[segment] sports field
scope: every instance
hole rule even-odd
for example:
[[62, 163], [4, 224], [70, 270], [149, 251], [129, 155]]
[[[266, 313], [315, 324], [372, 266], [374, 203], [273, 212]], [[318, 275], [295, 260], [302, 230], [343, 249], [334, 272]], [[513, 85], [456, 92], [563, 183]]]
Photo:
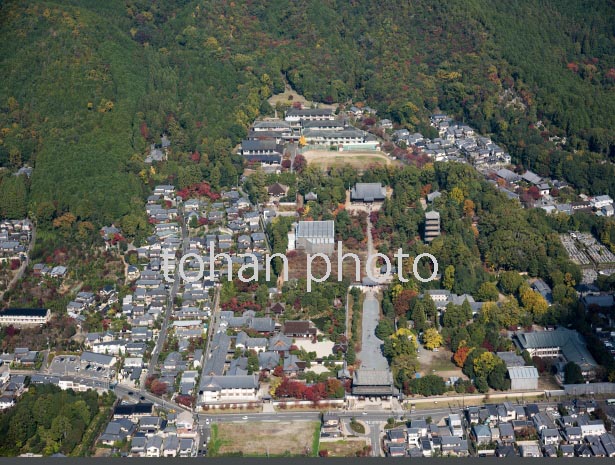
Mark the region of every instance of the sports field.
[[385, 153], [378, 151], [343, 151], [309, 150], [302, 153], [309, 164], [318, 166], [327, 171], [333, 167], [348, 165], [359, 170], [361, 170], [375, 165], [388, 166], [394, 163]]

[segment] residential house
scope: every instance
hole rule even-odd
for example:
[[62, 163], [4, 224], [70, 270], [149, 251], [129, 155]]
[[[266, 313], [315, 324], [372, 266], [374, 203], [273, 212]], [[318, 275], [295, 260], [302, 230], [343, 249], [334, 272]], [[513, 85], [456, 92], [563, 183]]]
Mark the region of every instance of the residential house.
[[611, 206], [613, 203], [613, 199], [608, 195], [599, 195], [590, 200], [590, 206], [598, 210], [599, 210], [606, 206], [610, 204]]
[[5, 410], [10, 408], [14, 406], [15, 404], [14, 398], [6, 396], [0, 396], [0, 410]]
[[457, 436], [446, 436], [441, 438], [441, 450], [443, 455], [462, 456], [469, 456], [468, 444], [466, 439], [463, 439]]
[[195, 452], [195, 443], [194, 439], [190, 438], [181, 438], [179, 442], [179, 457], [190, 457], [194, 456]]
[[479, 445], [488, 444], [492, 441], [491, 430], [488, 425], [476, 424], [472, 426], [472, 435], [478, 446]]
[[558, 429], [554, 428], [545, 428], [540, 433], [540, 438], [541, 442], [544, 446], [549, 445], [559, 445], [561, 438]]
[[466, 416], [468, 423], [473, 424], [479, 423], [480, 419], [479, 412], [480, 412], [480, 408], [478, 407], [472, 406], [465, 409]]
[[571, 444], [562, 444], [558, 447], [562, 457], [570, 458], [575, 456], [575, 446]]
[[131, 421], [127, 419], [122, 419], [118, 420], [114, 420], [108, 423], [104, 432], [99, 438], [99, 442], [106, 445], [112, 446], [125, 440], [129, 439], [136, 429], [136, 425]]
[[463, 428], [461, 418], [459, 414], [449, 414], [447, 422], [452, 436], [463, 437]]
[[495, 451], [495, 456], [499, 458], [503, 458], [516, 457], [517, 455], [515, 449], [513, 445], [502, 444], [498, 444]]
[[389, 429], [387, 433], [387, 439], [391, 442], [395, 444], [404, 444], [406, 441], [406, 434], [405, 430], [401, 429]]
[[148, 440], [145, 436], [141, 435], [135, 435], [132, 440], [131, 443], [130, 455], [134, 457], [145, 457], [146, 453], [146, 448]]
[[500, 436], [499, 439], [505, 444], [511, 444], [515, 442], [515, 435], [514, 430], [512, 424], [508, 423], [499, 423], [498, 426]]
[[583, 437], [592, 436], [599, 436], [606, 433], [604, 422], [601, 420], [591, 420], [585, 424], [580, 425]]
[[163, 441], [163, 437], [156, 435], [152, 435], [147, 441], [145, 449], [145, 457], [160, 457], [162, 449]]
[[194, 429], [194, 419], [191, 413], [184, 410], [178, 414], [175, 424], [177, 427], [177, 435], [180, 437], [192, 437], [196, 432]]
[[583, 440], [583, 433], [581, 428], [577, 426], [568, 426], [564, 429], [563, 434], [564, 438], [568, 444], [580, 444]]
[[166, 425], [166, 420], [162, 419], [161, 417], [149, 415], [144, 415], [139, 418], [138, 428], [139, 432], [143, 433], [148, 438], [154, 437], [159, 431], [163, 430]]
[[420, 429], [415, 427], [410, 427], [409, 429], [408, 427], [406, 434], [407, 438], [408, 446], [412, 448], [419, 447], [420, 443], [420, 438], [422, 437]]
[[505, 402], [497, 405], [498, 419], [501, 422], [508, 422], [516, 419], [516, 413], [513, 405], [509, 402]]
[[178, 452], [179, 446], [179, 440], [177, 435], [171, 434], [164, 438], [163, 442], [162, 455], [164, 457], [176, 457]]
[[324, 412], [322, 418], [321, 433], [321, 437], [339, 437], [342, 433], [341, 429], [342, 425], [341, 418], [336, 413]]

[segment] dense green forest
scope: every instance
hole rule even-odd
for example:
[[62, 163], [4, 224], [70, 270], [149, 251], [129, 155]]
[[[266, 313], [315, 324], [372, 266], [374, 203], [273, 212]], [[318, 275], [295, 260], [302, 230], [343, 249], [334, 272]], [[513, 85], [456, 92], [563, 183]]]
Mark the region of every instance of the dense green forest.
[[[580, 189], [594, 193], [615, 193], [614, 165], [600, 163], [615, 157], [614, 115], [615, 95], [615, 10], [607, 1], [506, 0], [494, 3], [481, 0], [390, 2], [316, 0], [312, 1], [176, 1], [112, 0], [101, 2], [90, 0], [55, 2], [3, 2], [0, 8], [0, 65], [4, 71], [0, 95], [0, 166], [8, 169], [0, 177], [0, 213], [13, 218], [29, 214], [47, 221], [71, 212], [77, 226], [81, 221], [96, 225], [121, 220], [135, 224], [142, 199], [152, 184], [169, 181], [184, 186], [206, 177], [216, 187], [235, 183], [242, 161], [230, 153], [255, 117], [272, 111], [265, 99], [283, 89], [285, 80], [309, 99], [326, 102], [366, 101], [400, 125], [424, 130], [429, 113], [444, 110], [474, 125], [481, 133], [490, 134], [510, 151], [514, 160], [542, 174], [564, 177]], [[170, 159], [150, 170], [143, 162], [150, 144], [159, 142], [164, 131], [172, 141]], [[11, 174], [25, 163], [35, 167], [31, 179], [12, 180]], [[555, 145], [549, 137], [566, 137], [566, 143]]]
[[99, 397], [95, 391], [91, 390], [79, 394], [71, 390], [64, 390], [52, 385], [31, 385], [28, 390], [20, 399], [16, 406], [0, 414], [0, 451], [3, 457], [14, 456], [24, 453], [50, 455], [60, 452], [67, 456], [76, 451], [76, 447], [86, 441], [80, 448], [84, 451], [91, 445], [108, 416], [108, 411], [114, 400], [113, 394], [105, 394]]

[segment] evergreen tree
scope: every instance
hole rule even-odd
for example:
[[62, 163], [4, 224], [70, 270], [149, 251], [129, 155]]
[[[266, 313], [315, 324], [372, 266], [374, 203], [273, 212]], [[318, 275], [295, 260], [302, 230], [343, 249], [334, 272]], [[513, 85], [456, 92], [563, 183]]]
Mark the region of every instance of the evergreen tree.
[[423, 310], [424, 306], [422, 302], [417, 302], [413, 308], [411, 318], [414, 323], [414, 328], [418, 331], [424, 331], [426, 324], [426, 317], [424, 309]]
[[0, 181], [0, 212], [2, 216], [11, 219], [22, 219], [26, 217], [27, 193], [26, 185], [24, 180], [26, 176], [17, 176], [7, 175]]

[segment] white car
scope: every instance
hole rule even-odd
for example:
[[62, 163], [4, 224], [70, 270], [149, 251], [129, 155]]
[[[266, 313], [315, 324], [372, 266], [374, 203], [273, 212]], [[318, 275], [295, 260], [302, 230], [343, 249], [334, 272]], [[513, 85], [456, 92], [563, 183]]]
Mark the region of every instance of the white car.
[[248, 420], [248, 416], [244, 416], [243, 415], [242, 420]]
[[209, 425], [210, 424], [210, 420], [208, 417], [205, 422], [206, 425]]

